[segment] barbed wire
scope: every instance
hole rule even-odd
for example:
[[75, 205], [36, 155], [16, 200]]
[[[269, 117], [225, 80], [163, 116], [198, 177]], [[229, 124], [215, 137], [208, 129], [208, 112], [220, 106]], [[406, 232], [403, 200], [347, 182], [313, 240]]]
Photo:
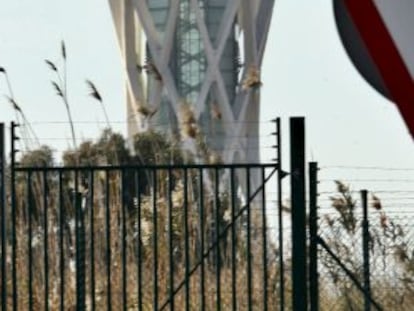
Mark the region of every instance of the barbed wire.
[[320, 169], [344, 169], [363, 170], [371, 170], [390, 171], [414, 171], [414, 167], [395, 167], [375, 166], [346, 166], [337, 165], [333, 166], [321, 166]]
[[[39, 120], [37, 121], [31, 121], [30, 124], [33, 125], [43, 125], [58, 124], [62, 124], [66, 125], [69, 124], [69, 121], [61, 120], [48, 121], [46, 120]], [[238, 124], [242, 123], [247, 124], [275, 124], [271, 121], [227, 121], [220, 124]], [[95, 120], [74, 120], [72, 124], [103, 124], [107, 125], [107, 121]], [[109, 122], [112, 124], [136, 124], [135, 120], [128, 121], [126, 120], [115, 120]], [[152, 121], [146, 123], [151, 126], [169, 126], [172, 124], [169, 122], [150, 122]]]
[[393, 183], [394, 182], [398, 182], [413, 183], [414, 181], [414, 179], [348, 179], [345, 178], [341, 179], [320, 179], [319, 182], [334, 182], [339, 180], [342, 182], [389, 182]]
[[[394, 194], [403, 193], [414, 193], [414, 190], [372, 190], [369, 192], [377, 194], [378, 193], [396, 193]], [[326, 194], [338, 194], [338, 191], [321, 191], [320, 190], [319, 195]], [[349, 190], [350, 193], [360, 193], [360, 191], [358, 190]]]
[[[241, 138], [251, 140], [257, 140], [261, 138], [262, 137], [267, 137], [271, 135], [259, 135], [255, 137], [248, 137], [241, 135], [231, 135], [219, 134], [217, 135], [209, 135], [209, 138], [221, 137], [230, 138]], [[66, 140], [71, 138], [61, 137], [38, 137], [39, 140]], [[94, 136], [86, 136], [88, 137], [83, 137], [83, 139], [95, 139], [98, 137]]]

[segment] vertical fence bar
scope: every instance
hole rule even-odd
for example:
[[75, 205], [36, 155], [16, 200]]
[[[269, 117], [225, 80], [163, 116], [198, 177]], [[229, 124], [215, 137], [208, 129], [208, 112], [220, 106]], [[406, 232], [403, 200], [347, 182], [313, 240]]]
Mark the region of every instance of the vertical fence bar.
[[174, 248], [173, 217], [173, 200], [172, 196], [173, 188], [172, 171], [170, 167], [168, 170], [168, 236], [169, 248], [168, 246], [169, 254], [169, 298], [170, 310], [173, 311], [174, 309]]
[[0, 123], [0, 191], [1, 221], [1, 275], [2, 279], [1, 306], [2, 311], [5, 311], [7, 307], [7, 285], [6, 264], [7, 260], [6, 245], [6, 238], [7, 230], [6, 226], [7, 222], [6, 217], [6, 195], [5, 184], [6, 186], [5, 177], [5, 170], [6, 166], [5, 159], [5, 130], [4, 123]]
[[278, 174], [277, 190], [278, 210], [278, 231], [279, 239], [278, 237], [279, 251], [279, 289], [280, 302], [279, 307], [281, 311], [284, 311], [285, 307], [285, 286], [284, 263], [284, 249], [283, 218], [283, 209], [282, 202], [283, 196], [282, 181], [284, 173], [282, 169], [282, 150], [281, 123], [281, 119], [277, 117], [276, 122], [276, 135], [277, 139], [276, 144], [277, 150]]
[[90, 232], [90, 282], [91, 298], [90, 296], [91, 302], [91, 310], [94, 311], [96, 307], [95, 288], [95, 251], [94, 220], [94, 170], [90, 170], [89, 173], [88, 189], [89, 191], [89, 200]]
[[214, 242], [216, 243], [215, 258], [216, 280], [216, 310], [221, 311], [221, 276], [220, 243], [219, 239], [220, 231], [220, 215], [219, 211], [220, 207], [219, 198], [219, 172], [217, 166], [214, 171], [214, 187], [215, 191], [214, 200], [215, 217], [214, 236]]
[[247, 208], [247, 222], [246, 226], [247, 236], [247, 280], [248, 310], [252, 310], [253, 306], [252, 291], [252, 265], [251, 261], [252, 257], [251, 250], [251, 201], [250, 197], [251, 195], [250, 178], [251, 180], [250, 172], [250, 168], [246, 167], [246, 186]]
[[76, 282], [77, 310], [81, 311], [85, 309], [86, 287], [85, 276], [86, 278], [85, 267], [85, 231], [82, 206], [82, 196], [79, 190], [79, 174], [78, 170], [75, 170], [75, 178], [74, 201], [75, 215], [76, 255]]
[[307, 260], [306, 250], [307, 246], [306, 227], [306, 214], [305, 191], [305, 125], [304, 118], [298, 117], [290, 119], [291, 156], [291, 187], [292, 209], [291, 218], [292, 216], [292, 284], [293, 288], [292, 293], [292, 307], [294, 311], [307, 310], [308, 306], [307, 299], [307, 283], [306, 279], [307, 269]]
[[15, 158], [17, 150], [15, 144], [15, 143], [18, 138], [15, 130], [18, 125], [11, 121], [11, 137], [10, 141], [11, 145], [11, 164], [10, 162], [11, 170], [11, 200], [12, 234], [12, 281], [13, 303], [13, 311], [18, 311], [18, 302], [17, 279], [17, 266], [16, 262], [17, 256], [17, 245], [16, 228], [17, 224], [16, 209], [16, 188], [15, 184], [16, 174], [15, 170], [16, 162], [16, 158]]
[[[268, 272], [267, 268], [268, 264], [267, 253], [267, 221], [266, 198], [266, 192], [264, 188], [261, 192], [262, 196], [262, 239], [263, 247], [262, 251], [263, 261], [263, 310], [266, 311], [268, 310]], [[261, 168], [261, 184], [264, 185], [265, 183], [265, 168]]]
[[141, 201], [140, 188], [141, 176], [141, 172], [139, 169], [135, 171], [135, 184], [136, 188], [135, 191], [137, 198], [136, 197], [137, 221], [137, 228], [136, 226], [137, 234], [137, 266], [138, 288], [138, 310], [141, 311], [143, 307], [143, 294], [142, 289], [143, 285], [142, 280], [143, 275], [142, 270], [142, 248], [141, 223], [142, 219], [141, 218]]
[[364, 285], [363, 283], [364, 291], [364, 311], [369, 311], [371, 308], [371, 297], [370, 274], [370, 265], [369, 242], [369, 238], [370, 240], [369, 231], [368, 208], [368, 190], [361, 190], [361, 197], [363, 212], [363, 220], [362, 224], [363, 228], [363, 239], [362, 243], [363, 251], [363, 271]]
[[125, 178], [126, 178], [124, 169], [121, 169], [121, 219], [122, 241], [121, 240], [122, 249], [122, 294], [123, 310], [126, 311], [127, 309], [127, 253], [126, 242], [127, 238], [126, 227], [126, 189], [125, 191], [126, 185]]
[[237, 302], [237, 275], [236, 271], [237, 267], [236, 248], [237, 239], [236, 234], [236, 204], [237, 196], [235, 176], [234, 168], [230, 168], [230, 177], [231, 199], [231, 241], [232, 239], [231, 254], [232, 261], [231, 265], [232, 285], [232, 310], [235, 311], [238, 309]]
[[43, 213], [44, 219], [43, 217], [44, 243], [44, 280], [45, 284], [44, 293], [44, 300], [45, 310], [48, 311], [49, 309], [49, 277], [48, 244], [48, 190], [47, 175], [47, 171], [43, 170]]
[[201, 311], [203, 311], [206, 309], [205, 302], [205, 274], [204, 251], [205, 246], [204, 242], [205, 238], [204, 231], [205, 233], [204, 208], [204, 200], [203, 169], [199, 167], [199, 207], [200, 205], [199, 212], [199, 216], [200, 246], [199, 257], [201, 262], [200, 275], [200, 291], [201, 301], [200, 305]]
[[28, 170], [27, 175], [27, 200], [28, 234], [28, 245], [27, 243], [28, 251], [28, 301], [29, 311], [33, 310], [33, 283], [32, 285], [33, 277], [33, 273], [32, 238], [32, 205], [33, 201], [32, 190], [32, 172]]
[[184, 255], [185, 265], [185, 305], [186, 311], [190, 311], [190, 280], [189, 276], [190, 266], [189, 243], [189, 235], [188, 218], [189, 214], [188, 205], [188, 171], [185, 167], [183, 171], [184, 175], [184, 241], [185, 245], [184, 249], [185, 253]]
[[309, 289], [310, 307], [310, 311], [318, 311], [319, 305], [318, 261], [317, 250], [318, 242], [317, 244], [318, 224], [318, 213], [317, 198], [318, 194], [317, 179], [317, 174], [318, 168], [316, 162], [310, 162], [309, 165], [309, 233], [310, 237], [309, 254]]
[[64, 204], [63, 185], [63, 179], [62, 172], [63, 171], [59, 170], [58, 177], [59, 207], [59, 245], [60, 261], [59, 265], [60, 269], [60, 311], [65, 311], [65, 256], [64, 241], [65, 219], [65, 208]]
[[153, 177], [153, 181], [152, 185], [153, 189], [152, 194], [152, 203], [153, 229], [153, 252], [154, 258], [153, 265], [154, 263], [153, 270], [153, 309], [158, 311], [158, 235], [157, 237], [158, 232], [158, 228], [157, 213], [158, 213], [157, 206], [157, 171], [154, 167], [152, 177]]
[[112, 310], [111, 291], [111, 254], [112, 256], [111, 247], [111, 225], [110, 202], [111, 197], [110, 194], [110, 181], [109, 183], [110, 174], [108, 170], [105, 170], [105, 192], [106, 198], [105, 202], [106, 216], [106, 268], [107, 278], [106, 282], [107, 288], [107, 298], [106, 296], [107, 302], [107, 309], [108, 311]]

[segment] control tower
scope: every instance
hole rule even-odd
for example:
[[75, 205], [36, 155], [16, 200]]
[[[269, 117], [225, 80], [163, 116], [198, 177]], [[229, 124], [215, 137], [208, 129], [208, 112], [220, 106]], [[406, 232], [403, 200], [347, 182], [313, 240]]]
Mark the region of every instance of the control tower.
[[192, 139], [191, 127], [197, 127], [197, 135], [201, 135], [209, 150], [215, 153], [225, 163], [259, 162], [260, 71], [274, 4], [273, 0], [109, 0], [111, 10], [124, 65], [127, 104], [128, 134], [130, 138], [135, 134], [152, 128], [167, 133], [183, 132], [182, 128], [187, 126], [188, 140]]

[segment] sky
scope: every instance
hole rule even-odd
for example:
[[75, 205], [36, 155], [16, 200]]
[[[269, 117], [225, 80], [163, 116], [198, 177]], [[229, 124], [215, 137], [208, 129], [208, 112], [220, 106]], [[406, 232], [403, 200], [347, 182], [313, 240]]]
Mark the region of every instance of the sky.
[[[379, 190], [384, 186], [379, 180], [388, 179], [393, 180], [386, 188], [414, 190], [414, 183], [406, 181], [414, 179], [414, 143], [396, 107], [368, 85], [354, 68], [341, 43], [335, 26], [331, 0], [315, 0], [309, 1], [277, 0], [275, 6], [262, 72], [261, 132], [262, 162], [269, 162], [274, 156], [274, 151], [269, 147], [275, 143], [269, 134], [274, 131], [274, 125], [268, 121], [278, 116], [282, 118], [284, 169], [288, 170], [289, 116], [306, 116], [307, 159], [318, 162], [322, 169], [320, 174], [328, 181], [341, 178], [353, 180], [356, 188], [365, 187]], [[100, 0], [44, 0], [35, 2], [31, 0], [0, 0], [0, 65], [6, 68], [17, 100], [31, 122], [42, 143], [50, 145], [59, 152], [69, 147], [70, 133], [64, 106], [51, 86], [51, 80], [55, 78], [43, 60], [48, 59], [61, 66], [60, 42], [64, 40], [67, 48], [68, 62], [68, 92], [78, 139], [96, 138], [100, 130], [105, 126], [103, 113], [98, 103], [88, 96], [85, 79], [91, 79], [100, 90], [113, 127], [116, 131], [126, 132], [123, 86], [123, 74], [120, 55], [107, 2]], [[0, 122], [9, 123], [14, 117], [14, 112], [3, 95], [8, 93], [4, 79], [0, 76]], [[378, 180], [373, 183], [358, 181], [363, 179]]]

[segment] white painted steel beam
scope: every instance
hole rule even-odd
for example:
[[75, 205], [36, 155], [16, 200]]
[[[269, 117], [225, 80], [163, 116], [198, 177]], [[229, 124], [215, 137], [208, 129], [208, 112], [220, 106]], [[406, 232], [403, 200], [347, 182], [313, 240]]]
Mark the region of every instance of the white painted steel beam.
[[[208, 8], [207, 1], [202, 8], [199, 0], [172, 0], [167, 2], [169, 11], [165, 21], [165, 29], [160, 33], [155, 24], [148, 5], [152, 0], [108, 0], [111, 10], [125, 67], [126, 87], [128, 106], [128, 120], [138, 124], [129, 127], [129, 135], [150, 128], [151, 123], [137, 113], [139, 105], [146, 105], [153, 109], [162, 109], [163, 98], [169, 102], [176, 118], [181, 121], [180, 106], [183, 99], [178, 89], [176, 78], [170, 66], [174, 57], [178, 57], [173, 52], [176, 42], [181, 5], [185, 2], [190, 4], [191, 10], [203, 48], [206, 66], [196, 102], [192, 103], [196, 119], [200, 120], [210, 109], [209, 99], [213, 85], [216, 103], [221, 115], [220, 121], [225, 137], [219, 137], [224, 148], [221, 154], [222, 160], [228, 163], [236, 161], [251, 162], [259, 162], [259, 133], [260, 89], [256, 87], [242, 87], [249, 76], [251, 67], [260, 71], [275, 0], [227, 0], [218, 28], [215, 44], [211, 41], [211, 35], [205, 18]], [[241, 73], [231, 97], [221, 68], [225, 50], [230, 41], [239, 46], [239, 50], [243, 52]], [[149, 76], [146, 80], [136, 69], [137, 62], [145, 59], [145, 45], [141, 46], [141, 40], [146, 43], [151, 53], [151, 58], [160, 76], [158, 82]], [[148, 79], [151, 79], [152, 90], [148, 90]], [[236, 35], [236, 24], [239, 31]]]

